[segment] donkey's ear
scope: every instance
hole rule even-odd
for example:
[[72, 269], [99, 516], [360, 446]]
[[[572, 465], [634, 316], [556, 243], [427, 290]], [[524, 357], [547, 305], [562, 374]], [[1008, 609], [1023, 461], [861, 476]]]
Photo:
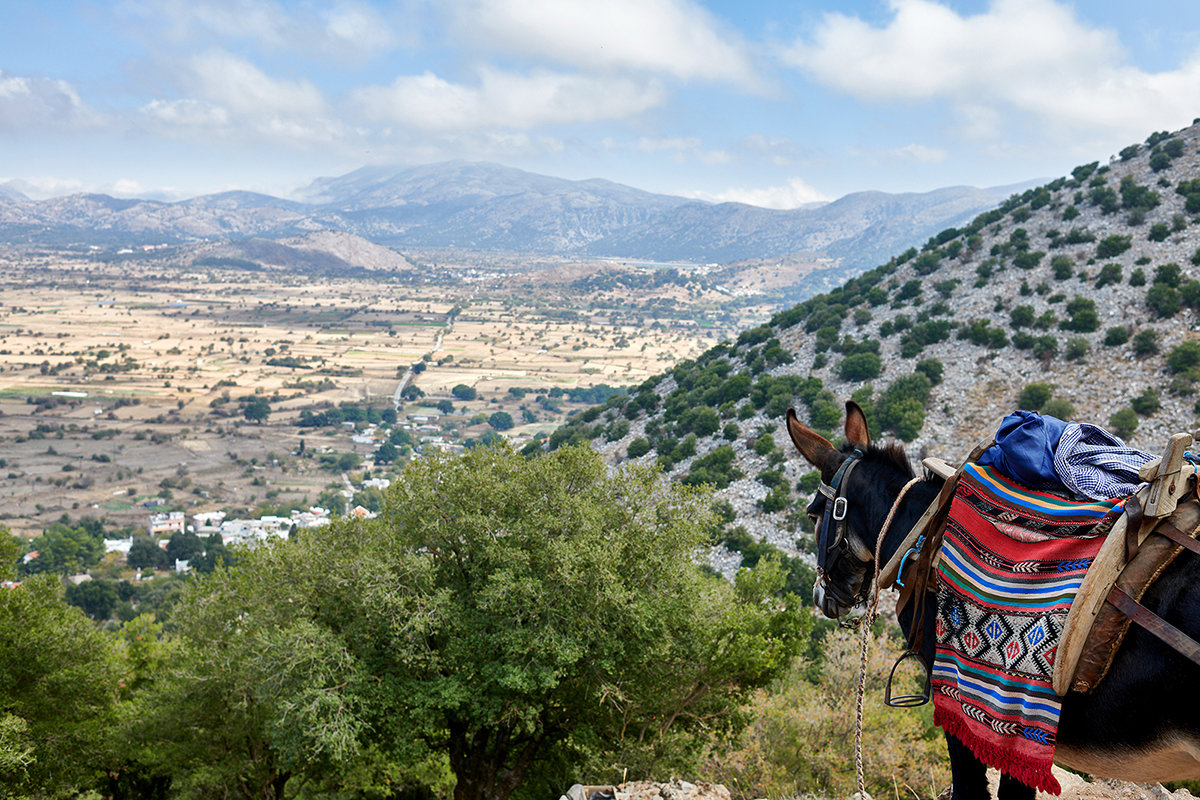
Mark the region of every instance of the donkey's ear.
[[856, 402], [851, 400], [846, 402], [846, 410], [847, 414], [845, 426], [845, 434], [847, 441], [856, 447], [865, 450], [871, 445], [870, 435], [864, 413]]
[[786, 415], [786, 424], [788, 432], [793, 442], [804, 458], [821, 471], [823, 477], [829, 477], [835, 471], [841, 455], [828, 440], [801, 423], [798, 419], [794, 409], [789, 408]]

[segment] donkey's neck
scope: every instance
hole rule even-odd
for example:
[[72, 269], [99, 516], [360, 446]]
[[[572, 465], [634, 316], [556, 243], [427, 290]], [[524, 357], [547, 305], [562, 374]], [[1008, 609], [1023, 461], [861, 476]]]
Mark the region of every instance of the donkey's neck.
[[[944, 480], [935, 476], [914, 484], [904, 497], [889, 528], [886, 532], [880, 555], [881, 566], [889, 562], [896, 553], [904, 539], [922, 514], [933, 501], [942, 487]], [[889, 507], [884, 509], [877, 523], [876, 531], [881, 529], [891, 505], [899, 492], [898, 488], [895, 492], [889, 494]], [[877, 542], [877, 535], [870, 541], [873, 548]]]

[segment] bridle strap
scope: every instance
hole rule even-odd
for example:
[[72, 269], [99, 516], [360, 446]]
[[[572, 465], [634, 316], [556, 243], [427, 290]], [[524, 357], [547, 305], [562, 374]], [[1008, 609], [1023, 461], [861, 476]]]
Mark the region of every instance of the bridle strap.
[[848, 501], [840, 493], [841, 488], [859, 461], [865, 454], [861, 448], [856, 447], [841, 464], [828, 484], [822, 481], [817, 490], [828, 500], [822, 517], [821, 536], [825, 541], [818, 546], [817, 561], [818, 570], [823, 573], [826, 565], [828, 552], [841, 543], [845, 534], [840, 524], [846, 519], [848, 508]]

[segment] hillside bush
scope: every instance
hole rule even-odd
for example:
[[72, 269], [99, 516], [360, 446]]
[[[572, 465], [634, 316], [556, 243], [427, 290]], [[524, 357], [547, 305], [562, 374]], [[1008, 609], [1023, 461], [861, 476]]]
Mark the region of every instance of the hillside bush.
[[1170, 228], [1164, 223], [1156, 223], [1150, 227], [1149, 232], [1147, 237], [1149, 241], [1160, 242], [1164, 241], [1170, 236]]
[[695, 459], [692, 463], [688, 474], [680, 481], [687, 485], [709, 485], [716, 489], [726, 488], [733, 481], [741, 478], [743, 474], [736, 466], [736, 453], [730, 445], [720, 445], [705, 455]]
[[1030, 251], [1021, 253], [1014, 257], [1013, 262], [1015, 266], [1023, 270], [1031, 270], [1037, 267], [1046, 254], [1041, 251]]
[[1124, 326], [1112, 326], [1105, 331], [1104, 345], [1111, 347], [1122, 345], [1128, 342], [1130, 337], [1128, 328]]
[[1059, 255], [1061, 256], [1054, 256], [1051, 260], [1051, 266], [1055, 279], [1061, 281], [1069, 279], [1074, 273], [1074, 260], [1068, 257]]
[[1145, 186], [1138, 185], [1131, 176], [1125, 176], [1120, 183], [1120, 191], [1123, 208], [1145, 211], [1151, 210], [1158, 206], [1161, 200], [1159, 194]]
[[1053, 393], [1053, 387], [1049, 384], [1042, 382], [1035, 382], [1026, 385], [1019, 394], [1017, 400], [1018, 408], [1033, 411], [1040, 411], [1045, 404], [1049, 401]]
[[1096, 289], [1101, 289], [1108, 285], [1121, 283], [1122, 277], [1122, 268], [1120, 264], [1116, 263], [1110, 263], [1104, 265], [1098, 274], [1094, 285]]
[[894, 432], [902, 441], [911, 441], [916, 438], [923, 426], [925, 417], [924, 406], [931, 392], [933, 384], [927, 376], [919, 372], [898, 378], [889, 385], [875, 406], [875, 413], [881, 430]]
[[860, 352], [849, 356], [840, 363], [838, 369], [840, 377], [845, 381], [858, 382], [871, 379], [877, 377], [882, 372], [882, 360], [879, 355], [869, 352]]
[[1183, 278], [1183, 273], [1181, 267], [1176, 263], [1168, 263], [1155, 268], [1153, 279], [1153, 284], [1162, 284], [1174, 288], [1178, 288]]
[[1058, 418], [1064, 420], [1069, 420], [1074, 415], [1075, 411], [1074, 407], [1068, 400], [1061, 398], [1051, 398], [1040, 408], [1040, 413]]
[[1086, 229], [1076, 228], [1071, 228], [1065, 237], [1064, 242], [1069, 245], [1089, 243], [1095, 241], [1095, 235]]
[[1090, 347], [1089, 340], [1081, 336], [1076, 336], [1067, 340], [1064, 353], [1066, 358], [1073, 361], [1080, 360], [1088, 354]]
[[1168, 367], [1172, 373], [1182, 373], [1200, 364], [1200, 341], [1194, 340], [1188, 340], [1174, 347], [1168, 354], [1166, 359]]
[[1134, 411], [1141, 416], [1151, 416], [1161, 408], [1161, 402], [1157, 391], [1151, 387], [1147, 387], [1142, 394], [1132, 399], [1131, 406]]
[[1060, 328], [1081, 333], [1093, 332], [1099, 328], [1099, 320], [1094, 300], [1076, 295], [1066, 306], [1066, 311], [1069, 315], [1068, 319], [1063, 320], [1060, 324]]
[[639, 437], [632, 440], [629, 445], [627, 451], [628, 458], [638, 458], [650, 452], [651, 447], [650, 442], [645, 438]]
[[1109, 419], [1109, 428], [1118, 436], [1124, 439], [1132, 435], [1137, 429], [1139, 422], [1137, 413], [1131, 408], [1126, 408], [1115, 412]]
[[1105, 238], [1098, 243], [1096, 251], [1096, 257], [1105, 259], [1117, 257], [1131, 248], [1132, 244], [1132, 237], [1129, 235], [1112, 235]]
[[1010, 313], [1010, 323], [1013, 328], [1018, 329], [1030, 326], [1034, 324], [1035, 316], [1035, 311], [1032, 305], [1020, 305], [1013, 308]]
[[920, 361], [914, 366], [914, 371], [925, 375], [929, 380], [931, 385], [936, 386], [942, 382], [944, 368], [942, 362], [935, 358], [929, 358]]
[[1134, 335], [1132, 341], [1132, 349], [1136, 356], [1147, 356], [1155, 354], [1159, 352], [1159, 335], [1157, 331], [1150, 328], [1146, 328]]
[[1154, 311], [1158, 318], [1169, 318], [1179, 313], [1182, 307], [1182, 297], [1179, 291], [1169, 285], [1161, 283], [1155, 283], [1148, 290], [1145, 301], [1147, 306]]

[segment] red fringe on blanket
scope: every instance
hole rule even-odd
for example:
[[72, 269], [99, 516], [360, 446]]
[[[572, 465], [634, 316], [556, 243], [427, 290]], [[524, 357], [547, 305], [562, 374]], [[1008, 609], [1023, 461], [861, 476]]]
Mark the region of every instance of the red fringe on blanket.
[[935, 703], [934, 724], [959, 740], [982, 762], [997, 769], [1023, 783], [1044, 792], [1055, 795], [1061, 794], [1061, 787], [1051, 771], [1049, 762], [1036, 758], [1031, 758], [1011, 749], [1000, 749], [974, 736], [962, 718], [951, 711], [944, 710]]

